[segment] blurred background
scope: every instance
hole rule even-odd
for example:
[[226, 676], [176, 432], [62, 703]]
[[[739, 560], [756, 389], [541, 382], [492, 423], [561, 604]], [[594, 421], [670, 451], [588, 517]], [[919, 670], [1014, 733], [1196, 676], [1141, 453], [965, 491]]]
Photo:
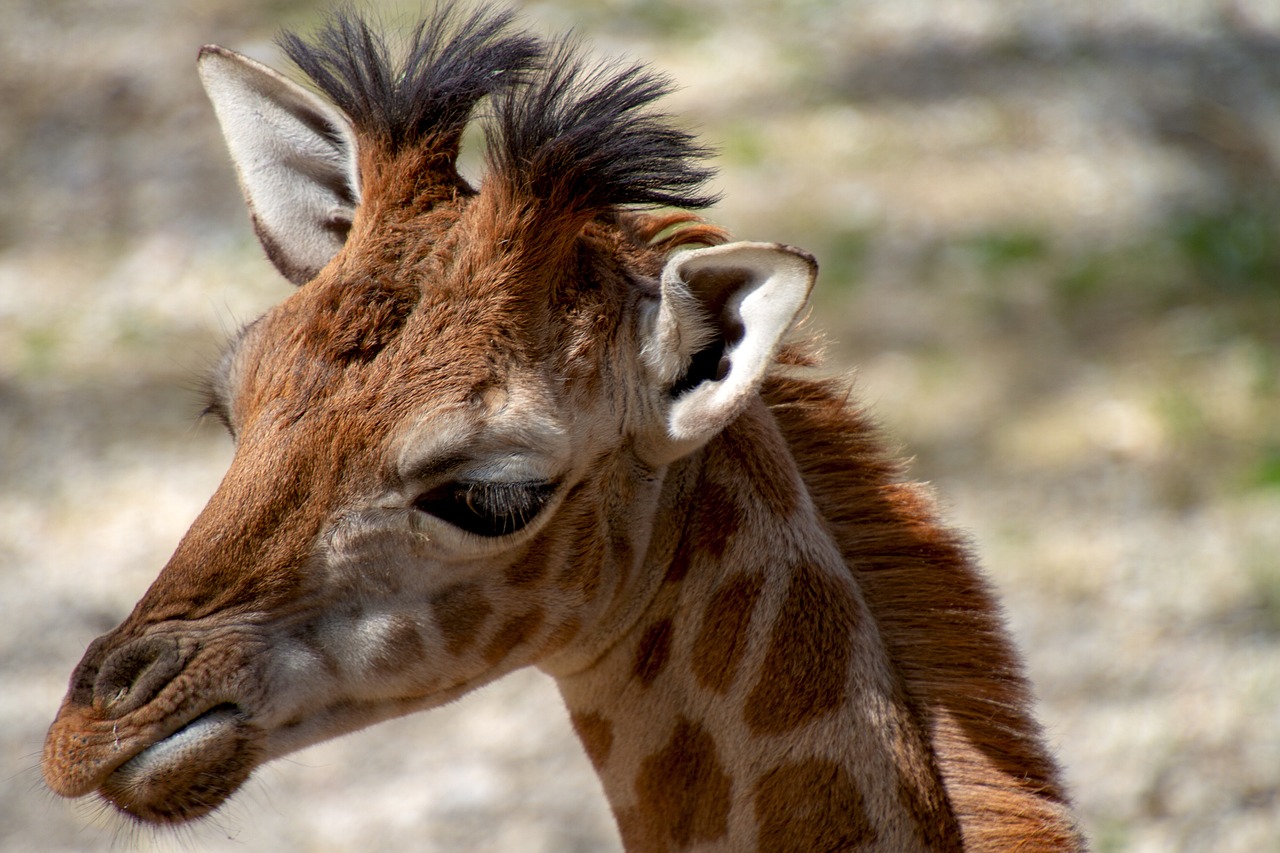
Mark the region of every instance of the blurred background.
[[[1280, 3], [1261, 0], [560, 0], [523, 7], [534, 28], [551, 34], [573, 26], [602, 53], [649, 60], [683, 86], [667, 107], [718, 149], [723, 204], [709, 215], [742, 238], [791, 242], [816, 252], [823, 266], [812, 321], [829, 335], [832, 370], [855, 371], [860, 392], [974, 542], [1001, 593], [1042, 702], [1041, 712], [1097, 851], [1253, 851], [1280, 850]], [[126, 615], [214, 488], [232, 453], [218, 427], [197, 421], [194, 387], [225, 334], [289, 293], [256, 245], [193, 62], [199, 45], [216, 41], [281, 66], [270, 40], [282, 25], [309, 30], [327, 4], [281, 0], [8, 0], [0, 6], [0, 806], [0, 848], [9, 851], [143, 850], [314, 851], [591, 851], [619, 849], [603, 798], [547, 679], [523, 673], [451, 707], [380, 727], [272, 764], [211, 822], [175, 835], [144, 832], [44, 791], [37, 768], [43, 734], [85, 644]], [[391, 22], [416, 18], [418, 2], [373, 4]]]

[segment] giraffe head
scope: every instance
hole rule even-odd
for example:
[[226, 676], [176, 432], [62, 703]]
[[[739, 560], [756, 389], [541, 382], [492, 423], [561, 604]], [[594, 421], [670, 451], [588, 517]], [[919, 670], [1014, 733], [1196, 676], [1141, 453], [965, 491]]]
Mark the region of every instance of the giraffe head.
[[[439, 705], [514, 668], [565, 655], [588, 661], [638, 618], [656, 584], [641, 565], [668, 466], [709, 440], [751, 400], [813, 283], [813, 260], [797, 250], [770, 244], [725, 244], [721, 233], [686, 214], [646, 215], [633, 206], [706, 207], [704, 150], [649, 107], [666, 85], [639, 67], [590, 66], [565, 44], [550, 47], [511, 29], [509, 16], [482, 11], [462, 21], [443, 11], [414, 31], [400, 60], [360, 20], [337, 16], [311, 45], [287, 35], [283, 48], [327, 96], [327, 101], [246, 57], [213, 46], [201, 52], [200, 72], [226, 137], [259, 238], [274, 264], [299, 289], [233, 339], [211, 378], [209, 407], [230, 429], [237, 451], [225, 478], [154, 583], [119, 627], [89, 645], [47, 738], [42, 766], [50, 788], [66, 797], [97, 793], [124, 813], [148, 822], [175, 824], [215, 810], [262, 762], [380, 720]], [[490, 104], [486, 176], [473, 188], [455, 165], [462, 132], [482, 99]]]

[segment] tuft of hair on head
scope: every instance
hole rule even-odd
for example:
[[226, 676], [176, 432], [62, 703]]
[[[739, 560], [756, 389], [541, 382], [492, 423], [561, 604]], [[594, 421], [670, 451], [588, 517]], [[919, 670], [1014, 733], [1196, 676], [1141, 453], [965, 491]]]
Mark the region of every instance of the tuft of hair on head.
[[719, 196], [701, 191], [715, 171], [703, 163], [714, 152], [698, 144], [694, 136], [676, 127], [668, 115], [650, 109], [653, 102], [673, 91], [668, 80], [640, 65], [587, 61], [573, 39], [565, 38], [553, 46], [543, 67], [526, 84], [506, 89], [495, 97], [489, 131], [488, 158], [491, 168], [512, 195], [560, 216], [587, 216], [620, 206], [669, 206], [696, 210], [716, 204]]
[[522, 82], [538, 64], [544, 52], [541, 40], [527, 33], [508, 33], [515, 13], [482, 5], [463, 20], [455, 7], [443, 4], [411, 31], [399, 56], [394, 55], [386, 40], [352, 10], [335, 10], [310, 42], [291, 32], [282, 33], [276, 40], [287, 56], [347, 115], [357, 132], [391, 153], [428, 142], [454, 157], [463, 132], [479, 100]]

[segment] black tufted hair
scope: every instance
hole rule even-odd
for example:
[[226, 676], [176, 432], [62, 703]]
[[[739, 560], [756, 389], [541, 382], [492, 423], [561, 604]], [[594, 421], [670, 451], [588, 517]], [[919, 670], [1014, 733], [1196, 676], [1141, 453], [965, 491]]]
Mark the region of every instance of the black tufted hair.
[[671, 90], [670, 82], [640, 66], [590, 62], [570, 39], [549, 46], [531, 34], [511, 31], [513, 13], [482, 6], [464, 19], [454, 6], [444, 4], [411, 31], [403, 58], [394, 58], [385, 39], [352, 11], [335, 12], [311, 43], [290, 32], [278, 39], [286, 54], [348, 115], [359, 132], [390, 152], [430, 141], [456, 157], [459, 139], [478, 102], [492, 95], [494, 112], [488, 124], [488, 158], [491, 166], [520, 197], [570, 212], [600, 211], [616, 205], [669, 206], [697, 209], [713, 205], [719, 198], [699, 190], [715, 172], [702, 162], [712, 153], [650, 105]]
[[350, 10], [335, 11], [310, 43], [289, 31], [277, 38], [286, 55], [351, 119], [357, 131], [370, 136], [393, 151], [436, 137], [455, 145], [479, 100], [519, 82], [538, 63], [543, 51], [540, 40], [526, 33], [506, 34], [515, 15], [481, 6], [460, 23], [456, 8], [443, 4], [410, 32], [403, 58], [394, 57], [386, 39]]

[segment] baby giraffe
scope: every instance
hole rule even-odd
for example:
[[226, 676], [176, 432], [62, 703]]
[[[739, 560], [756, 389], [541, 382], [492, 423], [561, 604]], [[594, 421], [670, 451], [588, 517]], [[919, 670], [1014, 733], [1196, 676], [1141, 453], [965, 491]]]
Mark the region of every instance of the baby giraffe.
[[[148, 591], [121, 625], [88, 646], [46, 740], [42, 768], [50, 789], [69, 798], [93, 793], [136, 820], [171, 825], [210, 814], [262, 763], [382, 720], [441, 705], [516, 668], [533, 665], [554, 677], [608, 797], [627, 851], [1059, 851], [1084, 849], [1067, 797], [1033, 716], [1031, 693], [990, 589], [960, 542], [888, 454], [840, 382], [812, 377], [813, 349], [792, 332], [817, 273], [813, 257], [789, 245], [737, 242], [684, 210], [707, 208], [705, 150], [651, 106], [668, 85], [641, 67], [589, 63], [568, 41], [550, 44], [516, 29], [508, 12], [440, 10], [412, 31], [398, 53], [357, 16], [336, 14], [311, 42], [286, 34], [280, 44], [324, 97], [243, 56], [216, 46], [202, 50], [198, 68], [222, 128], [259, 238], [272, 262], [298, 289], [233, 339], [209, 381], [208, 407], [237, 443], [229, 472]], [[456, 170], [461, 135], [483, 101], [487, 170], [475, 186]]]

